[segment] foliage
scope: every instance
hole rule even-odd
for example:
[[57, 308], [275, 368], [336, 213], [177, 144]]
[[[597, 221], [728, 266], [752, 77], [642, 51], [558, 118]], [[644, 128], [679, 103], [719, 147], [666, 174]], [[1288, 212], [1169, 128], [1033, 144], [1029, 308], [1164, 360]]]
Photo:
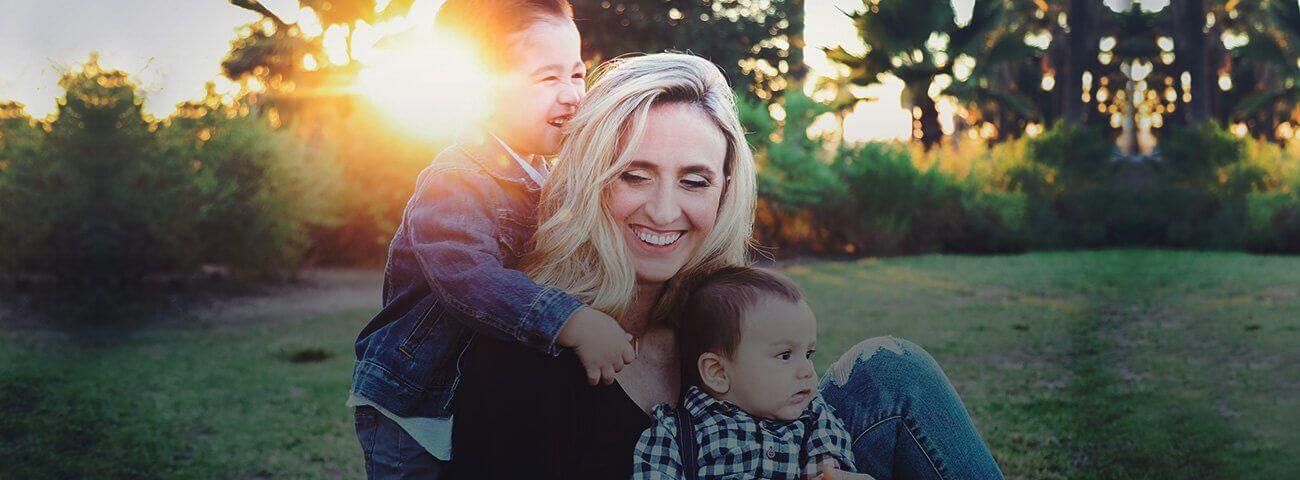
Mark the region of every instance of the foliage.
[[159, 131], [160, 140], [176, 156], [193, 160], [190, 165], [196, 189], [192, 194], [197, 205], [195, 229], [202, 233], [194, 252], [203, 260], [243, 270], [282, 274], [295, 271], [313, 241], [309, 235], [311, 227], [327, 227], [335, 224], [340, 175], [330, 147], [322, 141], [307, 142], [287, 133], [275, 132], [260, 118], [234, 115], [231, 107], [220, 106], [210, 97], [210, 103], [189, 110], [188, 115], [175, 118]]
[[758, 1], [718, 0], [572, 0], [575, 16], [583, 38], [583, 52], [597, 62], [630, 53], [672, 50], [689, 52], [709, 59], [722, 68], [734, 86], [759, 100], [772, 100], [781, 95], [789, 83], [784, 74], [802, 68], [801, 52], [792, 53], [790, 46], [802, 44], [803, 0], [770, 0]]
[[124, 72], [101, 68], [93, 55], [87, 63], [62, 75], [60, 85], [66, 90], [53, 121], [39, 130], [12, 108], [3, 123], [0, 182], [3, 201], [22, 208], [5, 208], [0, 220], [12, 249], [4, 258], [6, 268], [52, 275], [64, 282], [138, 282], [151, 273], [188, 271], [209, 262], [261, 273], [291, 273], [307, 245], [303, 233], [308, 226], [328, 223], [332, 208], [328, 191], [337, 176], [328, 157], [305, 151], [301, 144], [254, 118], [239, 117], [209, 91], [210, 106], [192, 105], [181, 110], [203, 113], [160, 126], [144, 117], [135, 86]]
[[[943, 135], [938, 120], [938, 113], [935, 100], [947, 86], [937, 81], [944, 75], [951, 84], [954, 66], [959, 57], [984, 58], [995, 52], [1012, 52], [1006, 46], [1016, 45], [1005, 35], [1006, 3], [1001, 0], [978, 0], [974, 2], [971, 19], [963, 25], [958, 25], [952, 3], [945, 0], [924, 0], [907, 2], [870, 2], [863, 11], [849, 13], [866, 47], [862, 54], [853, 53], [843, 47], [828, 49], [826, 53], [829, 59], [850, 68], [850, 78], [853, 84], [865, 86], [881, 83], [886, 76], [898, 77], [904, 84], [904, 106], [919, 111], [914, 137], [919, 139], [929, 148], [937, 144]], [[997, 62], [1006, 55], [998, 54]]]
[[[1161, 150], [1162, 162], [1157, 164], [1159, 171], [1176, 183], [1210, 191], [1217, 190], [1221, 185], [1225, 169], [1241, 160], [1244, 142], [1211, 122], [1201, 124], [1171, 129], [1167, 141], [1162, 142]], [[1243, 185], [1233, 190], [1239, 193], [1250, 190], [1251, 185]]]

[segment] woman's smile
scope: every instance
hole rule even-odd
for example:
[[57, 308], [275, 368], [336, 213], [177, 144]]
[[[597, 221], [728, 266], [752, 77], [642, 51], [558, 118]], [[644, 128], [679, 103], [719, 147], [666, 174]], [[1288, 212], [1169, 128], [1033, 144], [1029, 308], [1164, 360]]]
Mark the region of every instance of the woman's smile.
[[641, 242], [645, 246], [658, 251], [670, 251], [677, 245], [679, 240], [689, 232], [684, 230], [672, 231], [662, 231], [639, 225], [629, 225], [629, 227], [632, 232]]

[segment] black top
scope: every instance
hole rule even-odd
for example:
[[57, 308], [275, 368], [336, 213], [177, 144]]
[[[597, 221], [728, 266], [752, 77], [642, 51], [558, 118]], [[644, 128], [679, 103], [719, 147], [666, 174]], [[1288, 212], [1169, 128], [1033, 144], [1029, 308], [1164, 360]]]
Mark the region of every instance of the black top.
[[473, 340], [461, 363], [464, 369], [456, 395], [453, 432], [453, 479], [626, 479], [631, 476], [633, 451], [640, 434], [651, 425], [651, 418], [632, 401], [617, 383], [606, 386], [590, 386], [576, 356], [567, 348], [559, 357], [550, 357], [517, 344], [506, 344], [480, 335]]

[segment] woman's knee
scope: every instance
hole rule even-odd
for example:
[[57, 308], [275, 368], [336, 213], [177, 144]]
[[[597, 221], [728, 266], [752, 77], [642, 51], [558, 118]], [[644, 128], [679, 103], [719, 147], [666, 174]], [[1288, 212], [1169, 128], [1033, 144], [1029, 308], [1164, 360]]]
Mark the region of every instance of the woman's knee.
[[841, 388], [847, 388], [853, 383], [866, 382], [885, 387], [896, 393], [921, 393], [936, 387], [946, 387], [947, 381], [935, 359], [922, 347], [912, 342], [890, 336], [884, 336], [864, 340], [848, 350], [832, 365], [828, 372], [829, 382]]

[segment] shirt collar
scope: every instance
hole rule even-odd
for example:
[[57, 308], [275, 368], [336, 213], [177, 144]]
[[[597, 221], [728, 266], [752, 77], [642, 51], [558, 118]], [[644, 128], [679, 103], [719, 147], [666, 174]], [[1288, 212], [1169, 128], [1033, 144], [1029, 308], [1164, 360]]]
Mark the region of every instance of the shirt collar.
[[503, 146], [495, 139], [493, 135], [483, 128], [468, 129], [457, 136], [453, 148], [459, 149], [489, 174], [499, 179], [523, 185], [528, 189], [533, 191], [540, 190], [541, 185], [535, 181], [531, 177]]
[[[706, 418], [712, 415], [721, 415], [734, 418], [748, 418], [758, 421], [765, 421], [777, 423], [790, 423], [774, 420], [760, 419], [751, 415], [730, 402], [718, 399], [707, 393], [697, 386], [692, 385], [688, 388], [683, 401], [683, 405], [692, 417], [698, 419]], [[805, 422], [812, 419], [812, 402], [801, 414], [797, 421]]]

